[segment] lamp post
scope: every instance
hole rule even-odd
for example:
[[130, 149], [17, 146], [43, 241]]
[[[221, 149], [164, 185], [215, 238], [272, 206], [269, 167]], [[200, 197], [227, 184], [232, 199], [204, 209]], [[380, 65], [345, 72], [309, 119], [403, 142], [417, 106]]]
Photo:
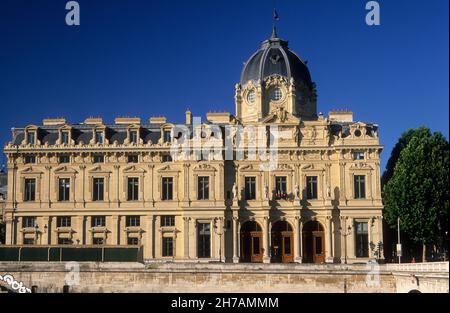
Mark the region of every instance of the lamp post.
[[219, 232], [219, 228], [217, 225], [217, 220], [224, 220], [221, 218], [215, 218], [213, 227], [215, 234], [219, 236], [219, 261], [221, 264], [222, 260], [221, 261], [222, 253], [222, 236], [224, 233], [226, 229], [226, 227], [222, 225], [221, 229]]
[[400, 219], [398, 216], [397, 221], [398, 238], [397, 249], [398, 262], [400, 265], [401, 261], [402, 249], [400, 237]]

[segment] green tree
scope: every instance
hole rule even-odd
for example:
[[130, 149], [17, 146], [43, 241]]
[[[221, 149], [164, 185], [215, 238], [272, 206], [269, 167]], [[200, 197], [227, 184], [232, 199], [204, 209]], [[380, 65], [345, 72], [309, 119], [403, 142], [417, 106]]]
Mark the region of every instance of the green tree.
[[386, 169], [382, 176], [382, 184], [383, 186], [392, 178], [394, 171], [395, 166], [400, 156], [401, 151], [407, 146], [412, 137], [425, 137], [429, 136], [430, 132], [429, 128], [424, 127], [420, 127], [415, 129], [410, 129], [402, 134], [397, 143], [392, 150], [390, 158], [387, 162]]
[[385, 208], [385, 218], [391, 229], [396, 227], [397, 217], [400, 217], [402, 230], [414, 241], [422, 244], [422, 261], [426, 261], [426, 247], [431, 244], [442, 245], [443, 231], [447, 230], [448, 222], [449, 192], [449, 143], [441, 133], [437, 132], [433, 133], [427, 128], [421, 128], [409, 131], [402, 135], [396, 147], [400, 149], [397, 160], [394, 165], [392, 175], [389, 180], [384, 182], [383, 197]]

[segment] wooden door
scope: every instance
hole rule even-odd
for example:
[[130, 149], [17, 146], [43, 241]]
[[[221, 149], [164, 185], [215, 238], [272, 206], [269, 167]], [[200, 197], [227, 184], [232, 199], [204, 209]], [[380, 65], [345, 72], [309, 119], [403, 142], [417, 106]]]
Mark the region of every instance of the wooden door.
[[324, 263], [325, 261], [324, 239], [324, 233], [321, 231], [314, 231], [313, 234], [313, 262], [316, 263]]
[[289, 263], [294, 261], [293, 246], [293, 236], [292, 232], [288, 231], [284, 231], [286, 232], [282, 232], [282, 262], [285, 263]]
[[251, 258], [251, 262], [258, 263], [262, 262], [263, 258], [263, 247], [262, 232], [251, 232]]

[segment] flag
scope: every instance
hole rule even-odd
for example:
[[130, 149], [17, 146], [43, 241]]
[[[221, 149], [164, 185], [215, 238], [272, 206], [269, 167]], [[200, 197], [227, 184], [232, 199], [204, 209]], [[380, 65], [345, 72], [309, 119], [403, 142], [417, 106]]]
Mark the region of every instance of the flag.
[[274, 10], [273, 15], [274, 20], [278, 21], [279, 20], [279, 16], [276, 10]]

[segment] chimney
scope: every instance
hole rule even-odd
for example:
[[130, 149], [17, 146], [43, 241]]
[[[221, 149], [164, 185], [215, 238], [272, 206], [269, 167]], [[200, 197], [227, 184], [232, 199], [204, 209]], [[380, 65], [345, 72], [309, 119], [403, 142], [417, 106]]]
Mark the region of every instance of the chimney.
[[189, 108], [185, 113], [186, 119], [186, 125], [191, 125], [192, 123], [192, 113]]

